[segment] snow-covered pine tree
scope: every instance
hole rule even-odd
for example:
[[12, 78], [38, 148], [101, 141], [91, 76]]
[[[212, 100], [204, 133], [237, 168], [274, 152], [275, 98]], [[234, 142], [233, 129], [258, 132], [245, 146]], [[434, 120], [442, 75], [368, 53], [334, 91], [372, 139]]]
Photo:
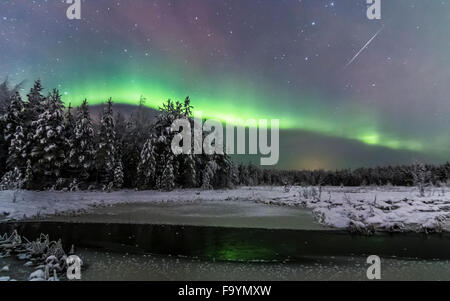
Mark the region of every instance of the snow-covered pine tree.
[[140, 161], [138, 165], [137, 172], [138, 181], [137, 181], [139, 189], [152, 189], [155, 185], [155, 178], [156, 166], [155, 151], [153, 146], [154, 142], [153, 143], [154, 137], [150, 136], [147, 140], [142, 149], [140, 157]]
[[111, 185], [114, 178], [114, 171], [116, 155], [115, 145], [116, 143], [116, 137], [114, 125], [114, 119], [113, 115], [112, 102], [111, 97], [107, 103], [107, 104], [102, 115], [100, 126], [99, 135], [99, 142], [97, 152], [97, 159], [96, 157], [97, 165], [98, 181], [102, 184], [107, 186]]
[[78, 183], [88, 180], [93, 174], [95, 167], [95, 134], [93, 125], [89, 111], [89, 107], [86, 98], [77, 110], [76, 115], [74, 133], [69, 139], [69, 147], [68, 158], [69, 166], [72, 171], [74, 177]]
[[64, 136], [64, 105], [61, 100], [58, 90], [54, 89], [48, 96], [45, 103], [43, 112], [39, 115], [38, 120], [32, 123], [32, 127], [36, 129], [32, 138], [36, 143], [31, 150], [32, 166], [34, 175], [44, 177], [39, 179], [39, 185], [45, 185], [54, 184], [61, 174], [65, 159], [66, 140]]

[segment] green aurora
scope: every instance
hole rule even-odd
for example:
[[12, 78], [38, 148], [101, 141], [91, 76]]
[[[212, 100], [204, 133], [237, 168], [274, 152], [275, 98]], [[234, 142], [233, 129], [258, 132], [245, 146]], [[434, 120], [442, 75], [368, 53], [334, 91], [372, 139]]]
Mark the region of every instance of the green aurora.
[[[291, 158], [284, 166], [301, 167], [298, 162], [310, 161], [324, 167], [407, 163], [416, 158], [434, 162], [446, 160], [450, 142], [447, 132], [450, 127], [449, 85], [450, 75], [450, 3], [446, 1], [427, 2], [416, 0], [383, 1], [383, 20], [370, 22], [365, 15], [365, 1], [331, 1], [326, 0], [282, 1], [217, 1], [117, 0], [113, 6], [109, 0], [83, 1], [82, 20], [68, 20], [65, 15], [66, 3], [49, 1], [8, 0], [0, 3], [3, 15], [0, 19], [0, 77], [9, 77], [12, 83], [26, 79], [23, 96], [36, 78], [40, 78], [46, 90], [58, 88], [66, 105], [78, 106], [85, 97], [91, 105], [101, 104], [111, 97], [115, 103], [137, 105], [142, 95], [148, 107], [156, 109], [167, 99], [182, 101], [188, 95], [195, 109], [202, 112], [203, 117], [239, 124], [238, 119], [279, 119], [281, 130], [287, 134], [283, 156]], [[343, 67], [380, 28], [385, 28], [347, 69]]]

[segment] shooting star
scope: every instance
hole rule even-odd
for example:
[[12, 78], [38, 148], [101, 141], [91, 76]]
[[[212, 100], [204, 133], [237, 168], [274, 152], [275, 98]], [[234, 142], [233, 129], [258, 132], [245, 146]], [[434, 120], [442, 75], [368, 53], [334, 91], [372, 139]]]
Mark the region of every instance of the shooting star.
[[356, 54], [344, 67], [344, 69], [345, 69], [355, 61], [356, 59], [368, 46], [381, 32], [384, 28], [384, 24], [368, 41]]

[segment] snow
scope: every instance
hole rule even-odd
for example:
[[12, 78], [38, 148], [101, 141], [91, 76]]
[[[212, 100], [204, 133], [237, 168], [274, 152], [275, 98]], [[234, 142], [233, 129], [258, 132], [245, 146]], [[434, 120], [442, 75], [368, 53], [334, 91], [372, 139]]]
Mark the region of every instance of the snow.
[[416, 187], [324, 187], [320, 189], [316, 187], [277, 187], [261, 186], [259, 187], [243, 187], [227, 190], [209, 190], [191, 189], [175, 190], [170, 192], [122, 190], [110, 192], [89, 191], [75, 192], [47, 191], [18, 191], [13, 202], [14, 191], [0, 191], [0, 220], [14, 220], [56, 214], [80, 214], [99, 206], [107, 206], [123, 203], [135, 203], [148, 202], [153, 203], [176, 202], [226, 201], [251, 201], [274, 205], [293, 206], [299, 206], [311, 209], [318, 222], [324, 225], [339, 228], [365, 232], [376, 230], [395, 231], [431, 231], [450, 230], [445, 228], [446, 222], [450, 220], [450, 188], [429, 188], [424, 197], [420, 197]]
[[34, 272], [30, 274], [29, 279], [31, 281], [45, 281], [45, 274], [43, 270], [39, 269]]

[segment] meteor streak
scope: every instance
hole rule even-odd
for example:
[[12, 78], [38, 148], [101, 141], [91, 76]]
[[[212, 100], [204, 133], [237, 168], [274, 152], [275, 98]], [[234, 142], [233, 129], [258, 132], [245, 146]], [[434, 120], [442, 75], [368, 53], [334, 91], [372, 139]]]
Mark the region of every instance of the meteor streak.
[[377, 36], [384, 28], [384, 24], [368, 41], [356, 54], [344, 67], [344, 69], [345, 69], [355, 61], [356, 59], [368, 46]]

